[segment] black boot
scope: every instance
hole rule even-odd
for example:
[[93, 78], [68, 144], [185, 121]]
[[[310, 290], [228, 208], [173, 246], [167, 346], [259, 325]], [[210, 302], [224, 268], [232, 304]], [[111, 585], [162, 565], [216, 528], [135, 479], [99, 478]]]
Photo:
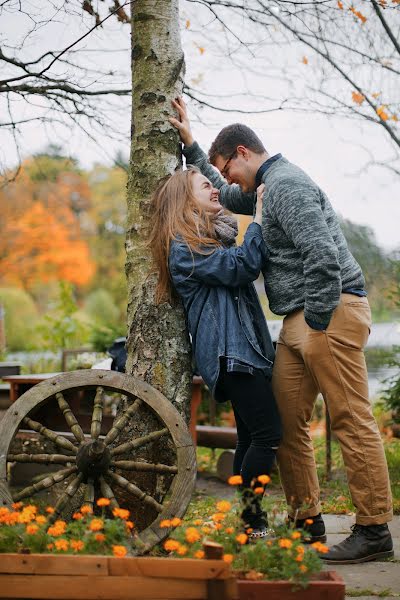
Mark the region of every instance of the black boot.
[[336, 545], [331, 547], [328, 553], [321, 556], [323, 560], [333, 564], [350, 564], [370, 561], [392, 557], [394, 555], [392, 538], [389, 530], [387, 524], [363, 526], [356, 524], [352, 526], [352, 532], [348, 538]]
[[[311, 544], [316, 542], [320, 542], [322, 543], [326, 542], [327, 537], [326, 536], [325, 525], [321, 515], [321, 512], [318, 515], [311, 517], [303, 519], [296, 519], [295, 526], [297, 529], [301, 529], [306, 532], [303, 538], [303, 542], [307, 544]], [[294, 521], [290, 516], [288, 521]]]
[[267, 537], [269, 535], [268, 524], [268, 518], [266, 512], [262, 510], [260, 497], [251, 490], [247, 489], [242, 492], [242, 503], [244, 507], [241, 514], [241, 518], [244, 524], [244, 528], [250, 540]]

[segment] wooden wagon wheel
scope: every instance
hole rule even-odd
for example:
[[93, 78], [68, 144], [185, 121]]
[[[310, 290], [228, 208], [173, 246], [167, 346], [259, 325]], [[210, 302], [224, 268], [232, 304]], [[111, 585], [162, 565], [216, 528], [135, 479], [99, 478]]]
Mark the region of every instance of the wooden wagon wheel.
[[[0, 425], [0, 503], [7, 504], [31, 496], [68, 478], [72, 480], [56, 502], [53, 518], [57, 517], [74, 496], [82, 484], [85, 488], [84, 502], [94, 506], [96, 489], [100, 490], [100, 495], [109, 498], [111, 508], [118, 507], [118, 489], [122, 489], [156, 510], [157, 518], [138, 535], [137, 554], [145, 553], [168, 535], [168, 530], [159, 526], [161, 520], [184, 515], [194, 487], [196, 472], [195, 452], [190, 434], [183, 419], [169, 401], [159, 392], [148, 384], [134, 377], [111, 371], [95, 370], [85, 370], [65, 373], [38, 384], [25, 393], [8, 409]], [[34, 463], [62, 465], [58, 471], [16, 493], [11, 494], [7, 478], [7, 462], [18, 463]], [[10, 446], [20, 427], [39, 433], [57, 447], [58, 454], [10, 454]], [[133, 483], [121, 475], [117, 474], [115, 470], [157, 473], [157, 477], [167, 475], [172, 478], [172, 483], [162, 503], [146, 493]], [[163, 436], [170, 436], [176, 453], [176, 465], [157, 464], [131, 460], [138, 448], [155, 441]], [[139, 408], [148, 408], [162, 425], [159, 429], [118, 445], [118, 437]], [[69, 393], [87, 389], [96, 390], [90, 426], [90, 435], [85, 434], [64, 396]], [[30, 418], [29, 413], [50, 402], [58, 406], [72, 435], [63, 435]], [[106, 435], [101, 435], [104, 395], [105, 391], [122, 393], [126, 397], [128, 406], [124, 413], [116, 418]], [[119, 460], [125, 454], [130, 460]]]

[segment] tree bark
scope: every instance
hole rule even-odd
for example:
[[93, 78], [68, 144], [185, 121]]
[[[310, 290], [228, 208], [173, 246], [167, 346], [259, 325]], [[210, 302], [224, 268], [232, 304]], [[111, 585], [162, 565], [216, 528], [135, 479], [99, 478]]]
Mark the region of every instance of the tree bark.
[[[147, 244], [149, 226], [151, 219], [149, 208], [151, 194], [159, 179], [179, 167], [181, 158], [179, 141], [176, 132], [168, 122], [168, 118], [171, 114], [171, 100], [182, 93], [184, 66], [184, 57], [180, 41], [178, 0], [136, 0], [133, 4], [132, 27], [132, 87], [133, 91], [131, 159], [128, 186], [128, 215], [126, 249], [126, 271], [128, 283], [128, 328], [126, 372], [145, 380], [163, 393], [184, 417], [188, 422], [190, 410], [192, 372], [190, 346], [186, 330], [184, 314], [181, 305], [173, 307], [166, 303], [158, 306], [154, 304], [155, 275], [151, 273], [152, 268], [150, 254]], [[161, 499], [168, 485], [169, 476], [157, 480], [154, 474], [140, 473], [140, 486], [147, 489], [154, 498]], [[146, 449], [146, 459], [156, 462], [165, 462], [166, 454], [172, 459], [173, 450], [168, 443], [161, 439]], [[144, 434], [158, 427], [156, 419], [148, 415], [141, 414], [124, 435], [128, 440], [131, 432]], [[138, 522], [137, 516], [133, 513], [133, 518]]]

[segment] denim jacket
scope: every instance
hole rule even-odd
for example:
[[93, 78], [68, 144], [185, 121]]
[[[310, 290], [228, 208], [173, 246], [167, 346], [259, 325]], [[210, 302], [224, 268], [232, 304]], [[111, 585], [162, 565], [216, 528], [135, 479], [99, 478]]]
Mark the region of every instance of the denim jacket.
[[[263, 312], [254, 286], [252, 282], [257, 279], [263, 263], [266, 259], [266, 249], [262, 236], [261, 226], [253, 222], [248, 228], [242, 246], [226, 248], [218, 248], [209, 254], [192, 253], [185, 243], [175, 240], [171, 245], [169, 260], [169, 269], [174, 286], [184, 305], [195, 361], [200, 374], [214, 396], [220, 368], [220, 357], [231, 357], [262, 370], [270, 377], [274, 358], [274, 349]], [[257, 336], [253, 322], [257, 323], [258, 334]]]

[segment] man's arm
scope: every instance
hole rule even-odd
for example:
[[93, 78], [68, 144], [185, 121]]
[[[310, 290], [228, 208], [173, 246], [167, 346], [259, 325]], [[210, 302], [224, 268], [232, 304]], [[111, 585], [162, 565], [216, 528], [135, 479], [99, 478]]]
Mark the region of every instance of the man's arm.
[[187, 112], [186, 106], [182, 98], [179, 98], [172, 103], [179, 116], [178, 120], [172, 116], [169, 120], [179, 132], [181, 140], [184, 145], [183, 152], [187, 163], [198, 167], [204, 176], [208, 178], [216, 188], [220, 190], [219, 202], [226, 208], [232, 212], [242, 214], [253, 215], [255, 208], [255, 193], [242, 193], [240, 188], [237, 184], [228, 185], [219, 173], [209, 162], [207, 157], [198, 144], [194, 141]]
[[315, 329], [327, 329], [333, 312], [339, 302], [341, 291], [341, 272], [338, 257], [338, 249], [331, 235], [323, 214], [318, 189], [306, 181], [289, 178], [285, 181], [279, 181], [279, 191], [274, 195], [274, 199], [270, 205], [273, 213], [284, 231], [301, 255], [303, 263], [303, 270], [305, 281], [305, 304], [304, 315], [308, 324]]

